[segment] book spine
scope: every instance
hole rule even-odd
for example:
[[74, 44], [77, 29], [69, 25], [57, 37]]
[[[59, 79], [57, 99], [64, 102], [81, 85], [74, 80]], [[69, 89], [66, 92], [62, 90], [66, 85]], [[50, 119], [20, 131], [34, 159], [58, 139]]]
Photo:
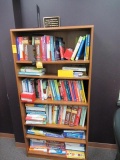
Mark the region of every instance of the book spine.
[[77, 113], [78, 109], [78, 106], [73, 106], [72, 109], [69, 123], [70, 126], [74, 126]]
[[49, 111], [48, 109], [49, 113], [49, 124], [52, 124], [52, 105], [49, 105]]
[[16, 40], [17, 52], [17, 60], [20, 60], [20, 54], [19, 41], [19, 37], [17, 37]]
[[65, 119], [65, 120], [64, 124], [67, 125], [69, 124], [69, 122], [71, 114], [71, 110], [72, 110], [71, 106], [67, 106], [66, 114]]
[[84, 60], [88, 60], [89, 58], [89, 56], [90, 52], [89, 54], [90, 50], [90, 35], [88, 35], [90, 34], [86, 35], [86, 39], [85, 48]]
[[52, 61], [56, 61], [55, 60], [54, 47], [54, 37], [52, 36], [50, 36], [50, 45], [51, 57]]
[[80, 117], [82, 109], [79, 107], [77, 111], [77, 114], [75, 120], [74, 125], [77, 126], [79, 125]]
[[47, 54], [47, 61], [51, 61], [50, 48], [50, 36], [46, 36], [46, 42]]
[[57, 100], [61, 100], [60, 93], [59, 92], [57, 80], [54, 80], [55, 87], [57, 95]]

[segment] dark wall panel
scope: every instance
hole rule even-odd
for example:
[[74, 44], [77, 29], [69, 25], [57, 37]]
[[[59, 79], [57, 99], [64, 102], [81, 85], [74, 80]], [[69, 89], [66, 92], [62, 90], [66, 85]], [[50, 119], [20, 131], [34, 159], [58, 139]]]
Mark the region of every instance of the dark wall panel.
[[120, 57], [119, 49], [120, 35], [119, 29], [120, 23], [119, 19], [120, 11], [120, 1], [117, 0], [113, 1], [109, 0], [103, 1], [105, 0], [98, 1], [94, 0], [88, 1], [90, 0], [62, 0], [58, 1], [54, 0], [21, 0], [22, 17], [23, 27], [37, 27], [36, 12], [36, 4], [40, 5], [41, 13], [41, 22], [43, 17], [48, 16], [61, 16], [61, 26], [75, 25], [79, 25], [94, 24], [95, 26], [94, 43], [93, 64], [92, 81], [91, 100], [90, 123], [89, 141], [105, 143], [114, 143], [113, 124], [113, 115], [116, 109], [116, 102], [118, 97], [118, 93], [120, 86], [120, 61], [119, 63]]
[[[9, 107], [5, 109], [2, 106], [3, 111], [5, 115], [5, 120], [7, 115], [9, 116], [9, 111], [11, 114], [13, 129], [15, 136], [15, 140], [19, 142], [24, 142], [23, 137], [22, 127], [21, 122], [19, 106], [17, 93], [17, 89], [15, 77], [14, 70], [12, 54], [11, 46], [10, 33], [10, 29], [16, 27], [15, 24], [14, 14], [13, 5], [13, 1], [11, 0], [5, 0], [7, 1], [1, 0], [0, 3], [0, 35], [1, 39], [0, 44], [0, 51], [3, 67], [4, 76], [5, 81], [4, 82], [6, 83], [7, 97], [9, 101], [9, 105], [5, 107]], [[2, 103], [0, 101], [0, 109], [1, 107]], [[9, 129], [9, 126], [5, 126], [3, 127], [8, 127]], [[2, 80], [1, 78], [0, 81]]]
[[9, 133], [13, 134], [13, 130], [11, 117], [9, 105], [9, 102], [7, 98], [7, 94], [5, 80], [3, 69], [1, 57], [1, 50], [0, 53], [0, 132], [5, 133]]

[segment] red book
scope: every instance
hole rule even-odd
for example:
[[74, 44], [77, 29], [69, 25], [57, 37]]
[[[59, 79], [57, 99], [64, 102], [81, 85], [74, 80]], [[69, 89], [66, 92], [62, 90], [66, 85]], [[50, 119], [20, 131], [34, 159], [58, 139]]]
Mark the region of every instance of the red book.
[[41, 50], [41, 37], [40, 36], [36, 36], [35, 38], [34, 36], [35, 46], [36, 56], [35, 56], [37, 61], [41, 60], [41, 53], [42, 55]]
[[77, 83], [76, 81], [73, 81], [75, 94], [77, 103], [79, 100], [79, 96], [77, 90], [77, 86], [78, 88]]
[[50, 48], [50, 36], [46, 36], [46, 51], [47, 57], [47, 61], [51, 61]]
[[73, 50], [70, 48], [66, 49], [66, 50], [64, 54], [64, 58], [70, 60], [73, 53]]
[[70, 126], [74, 126], [77, 113], [78, 109], [78, 106], [73, 106], [72, 109], [69, 123]]
[[65, 81], [61, 80], [61, 85], [63, 92], [63, 97], [65, 101], [68, 101], [67, 94], [65, 87], [64, 82]]
[[77, 113], [74, 124], [76, 126], [80, 125], [79, 124], [80, 118], [82, 110], [80, 106], [77, 111]]
[[46, 61], [47, 59], [47, 55], [46, 51], [47, 53], [46, 42], [46, 36], [42, 36], [41, 39], [41, 45], [42, 57], [42, 61]]

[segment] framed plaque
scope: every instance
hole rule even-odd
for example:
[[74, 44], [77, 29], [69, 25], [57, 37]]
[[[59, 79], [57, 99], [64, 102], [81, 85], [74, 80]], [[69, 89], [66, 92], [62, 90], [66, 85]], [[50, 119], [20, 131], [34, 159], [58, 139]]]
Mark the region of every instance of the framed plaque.
[[60, 17], [59, 16], [55, 16], [53, 17], [43, 17], [43, 24], [45, 28], [50, 27], [59, 27], [60, 25]]

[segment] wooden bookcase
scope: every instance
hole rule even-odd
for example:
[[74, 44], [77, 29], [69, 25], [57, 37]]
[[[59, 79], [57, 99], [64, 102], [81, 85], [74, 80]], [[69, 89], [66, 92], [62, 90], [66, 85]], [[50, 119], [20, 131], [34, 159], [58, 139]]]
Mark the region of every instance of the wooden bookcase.
[[[18, 91], [19, 102], [21, 114], [22, 123], [26, 148], [26, 152], [28, 156], [43, 157], [43, 158], [54, 159], [58, 160], [59, 159], [65, 160], [68, 159], [65, 155], [50, 154], [48, 153], [36, 151], [29, 151], [29, 139], [32, 138], [34, 139], [49, 140], [61, 142], [81, 143], [86, 145], [86, 151], [85, 155], [87, 160], [88, 155], [88, 144], [89, 124], [90, 100], [91, 82], [92, 64], [92, 60], [93, 40], [94, 26], [92, 25], [86, 25], [84, 26], [69, 26], [50, 28], [35, 28], [15, 29], [11, 29], [10, 31], [12, 47], [13, 51], [13, 55], [15, 72]], [[89, 60], [85, 61], [86, 60], [70, 61], [72, 60], [46, 61], [42, 62], [47, 71], [45, 75], [41, 76], [34, 76], [34, 78], [49, 79], [64, 79], [81, 80], [81, 79], [87, 82], [87, 92], [86, 96], [87, 100], [87, 103], [76, 102], [70, 101], [56, 101], [48, 99], [49, 100], [41, 100], [37, 98], [34, 102], [36, 104], [50, 104], [55, 105], [53, 104], [60, 105], [74, 105], [85, 106], [88, 108], [87, 110], [86, 125], [83, 127], [79, 126], [71, 127], [68, 125], [51, 124], [41, 125], [36, 125], [30, 124], [32, 125], [27, 125], [25, 122], [25, 116], [26, 116], [24, 103], [21, 101], [20, 96], [22, 89], [21, 80], [25, 78], [33, 78], [33, 76], [18, 75], [18, 70], [19, 72], [20, 67], [27, 65], [32, 65], [32, 61], [19, 61], [17, 60], [16, 47], [16, 37], [21, 36], [25, 36], [33, 34], [41, 33], [47, 35], [51, 35], [61, 37], [64, 39], [66, 47], [70, 48], [70, 47], [74, 49], [75, 47], [75, 39], [76, 37], [81, 35], [82, 36], [86, 34], [90, 34], [90, 53]], [[62, 129], [69, 129], [82, 130], [86, 131], [86, 139], [84, 140], [65, 138], [62, 139], [49, 137], [39, 136], [26, 134], [26, 130], [28, 126], [35, 126], [39, 127], [43, 129], [45, 128]], [[79, 77], [79, 78], [73, 77], [75, 78], [63, 77], [58, 77], [57, 74], [57, 70], [66, 64], [84, 64], [88, 65], [88, 76]]]

